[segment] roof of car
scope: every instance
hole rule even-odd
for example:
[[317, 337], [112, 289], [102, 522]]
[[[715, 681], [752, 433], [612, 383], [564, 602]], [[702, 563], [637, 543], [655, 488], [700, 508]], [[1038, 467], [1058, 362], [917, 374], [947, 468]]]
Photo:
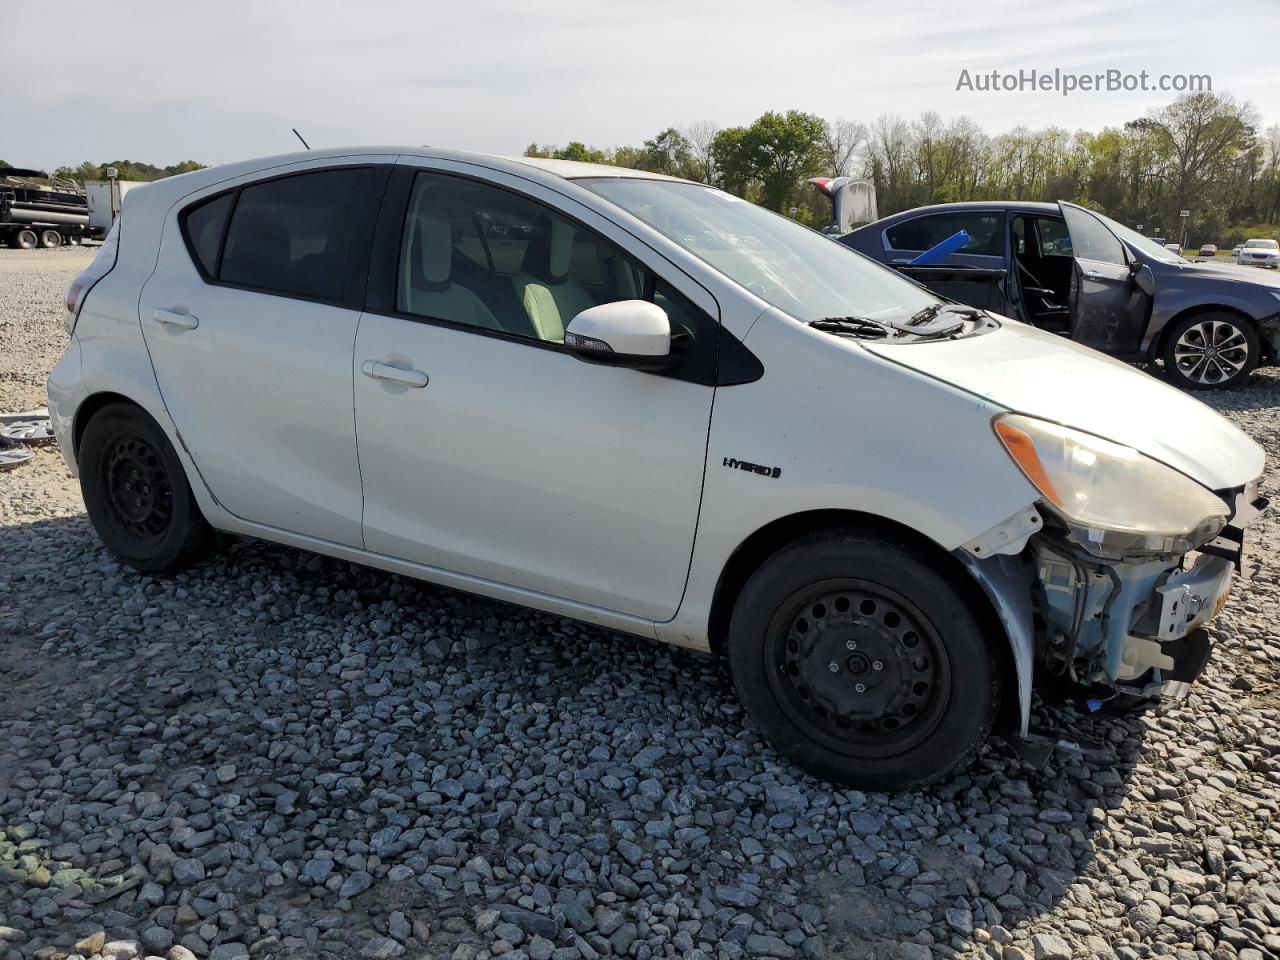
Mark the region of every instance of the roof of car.
[[619, 177], [675, 181], [681, 179], [658, 173], [610, 165], [561, 159], [518, 156], [488, 155], [493, 158], [518, 163], [537, 168], [565, 179], [577, 179], [599, 177]]
[[320, 149], [237, 161], [206, 168], [152, 182], [129, 192], [141, 194], [131, 202], [134, 207], [155, 205], [164, 206], [181, 197], [246, 176], [284, 172], [298, 164], [312, 164], [318, 161], [359, 162], [373, 158], [420, 157], [426, 160], [445, 160], [514, 174], [551, 185], [555, 180], [574, 180], [593, 177], [627, 178], [675, 181], [679, 179], [645, 171], [599, 164], [544, 158], [514, 157], [458, 151], [426, 146], [360, 146]]
[[913, 208], [882, 218], [887, 219], [909, 215], [915, 216], [924, 214], [985, 210], [994, 210], [1050, 214], [1059, 216], [1061, 212], [1058, 204], [1050, 202], [1016, 201], [972, 201], [937, 204]]

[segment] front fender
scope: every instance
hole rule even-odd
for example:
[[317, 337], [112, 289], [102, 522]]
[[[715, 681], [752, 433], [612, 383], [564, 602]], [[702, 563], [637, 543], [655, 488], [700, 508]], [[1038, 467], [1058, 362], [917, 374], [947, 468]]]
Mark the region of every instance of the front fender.
[[967, 550], [959, 549], [953, 553], [979, 584], [992, 604], [1003, 627], [1015, 668], [1018, 689], [1020, 734], [1025, 737], [1028, 733], [1034, 666], [1034, 632], [1031, 601], [1034, 572], [1028, 563], [1020, 556], [996, 555], [977, 560]]

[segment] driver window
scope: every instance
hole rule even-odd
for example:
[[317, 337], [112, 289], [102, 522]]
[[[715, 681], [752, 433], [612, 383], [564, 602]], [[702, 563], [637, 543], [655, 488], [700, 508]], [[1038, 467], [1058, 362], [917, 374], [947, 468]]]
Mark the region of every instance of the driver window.
[[1120, 265], [1127, 263], [1123, 246], [1117, 237], [1098, 220], [1091, 215], [1068, 205], [1064, 205], [1064, 211], [1070, 235], [1070, 242], [1073, 254], [1076, 258]]
[[674, 337], [692, 339], [709, 318], [629, 256], [603, 238], [531, 200], [486, 184], [440, 174], [418, 173], [410, 196], [402, 241], [397, 286], [397, 309], [404, 313], [551, 343], [563, 343], [565, 329], [576, 314], [596, 305], [627, 299], [644, 299], [656, 302], [668, 312]]

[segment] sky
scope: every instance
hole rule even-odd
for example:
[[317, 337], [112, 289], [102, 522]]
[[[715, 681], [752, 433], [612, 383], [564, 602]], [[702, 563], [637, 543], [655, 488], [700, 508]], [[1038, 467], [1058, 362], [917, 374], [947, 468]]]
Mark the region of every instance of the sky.
[[488, 0], [482, 3], [394, 0], [351, 2], [128, 0], [118, 5], [60, 0], [55, 30], [36, 43], [9, 42], [0, 69], [0, 160], [40, 168], [127, 159], [163, 165], [190, 159], [210, 164], [298, 150], [291, 128], [297, 126], [314, 148], [360, 144], [424, 144], [494, 153], [521, 153], [528, 143], [636, 144], [667, 127], [711, 120], [723, 127], [748, 123], [765, 110], [799, 109], [835, 119], [870, 121], [886, 113], [912, 118], [929, 109], [949, 118], [966, 113], [993, 134], [1021, 125], [1094, 129], [1123, 123], [1175, 98], [1174, 92], [982, 92], [956, 89], [962, 75], [1029, 70], [1098, 73], [1208, 74], [1214, 90], [1254, 102], [1266, 125], [1280, 122], [1280, 1], [1165, 0], [1017, 0], [878, 2], [859, 0], [627, 0], [620, 2]]

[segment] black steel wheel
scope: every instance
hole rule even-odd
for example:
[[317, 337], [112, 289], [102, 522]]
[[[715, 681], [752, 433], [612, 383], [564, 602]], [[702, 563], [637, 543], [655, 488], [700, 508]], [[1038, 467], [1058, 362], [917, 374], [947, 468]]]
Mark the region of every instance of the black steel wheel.
[[778, 614], [769, 630], [775, 692], [788, 716], [815, 739], [839, 750], [854, 746], [866, 756], [890, 756], [917, 745], [933, 733], [944, 714], [950, 694], [950, 660], [936, 630], [914, 605], [886, 586], [860, 580], [815, 583]]
[[163, 572], [181, 568], [204, 553], [214, 542], [213, 532], [199, 511], [180, 461], [160, 426], [139, 408], [123, 403], [107, 405], [92, 416], [79, 443], [78, 457], [82, 492], [91, 522], [108, 549], [135, 568], [147, 572]]
[[741, 592], [730, 623], [728, 653], [735, 686], [756, 725], [777, 750], [818, 776], [865, 789], [894, 790], [946, 778], [968, 764], [987, 736], [998, 706], [1005, 648], [989, 648], [965, 586], [940, 558], [905, 540], [841, 531], [810, 536], [782, 548], [754, 573]]

